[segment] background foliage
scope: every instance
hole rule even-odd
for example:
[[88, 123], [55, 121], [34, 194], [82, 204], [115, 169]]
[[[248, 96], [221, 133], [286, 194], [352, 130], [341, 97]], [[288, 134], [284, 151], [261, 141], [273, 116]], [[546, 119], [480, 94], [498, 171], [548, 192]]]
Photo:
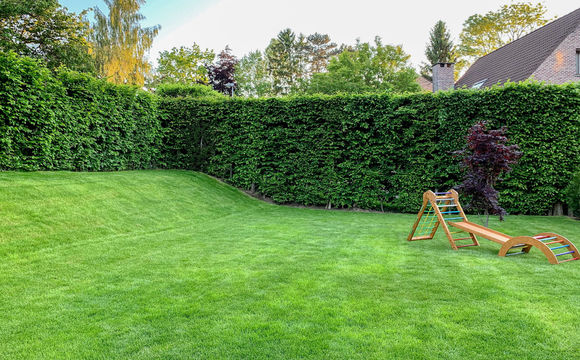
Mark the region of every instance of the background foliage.
[[447, 24], [440, 19], [432, 28], [429, 34], [429, 43], [428, 41], [425, 51], [425, 55], [428, 61], [421, 64], [420, 72], [422, 76], [432, 82], [432, 68], [434, 64], [441, 63], [455, 63], [457, 60], [456, 49], [451, 37]]
[[580, 89], [578, 85], [545, 85], [531, 82], [478, 91], [462, 90], [434, 94], [309, 96], [261, 99], [230, 99], [208, 88], [192, 90], [176, 85], [160, 88], [157, 95], [69, 71], [52, 72], [34, 60], [10, 54], [0, 54], [0, 170], [115, 170], [160, 167], [202, 170], [238, 186], [270, 197], [277, 202], [333, 207], [352, 207], [414, 212], [425, 189], [447, 189], [458, 184], [462, 176], [459, 160], [451, 154], [465, 146], [467, 131], [477, 120], [487, 120], [490, 129], [507, 126], [510, 144], [518, 144], [523, 154], [519, 162], [497, 187], [501, 194], [500, 203], [507, 211], [529, 214], [546, 214], [555, 203], [565, 201], [565, 191], [580, 163]]
[[208, 84], [209, 82], [207, 67], [214, 59], [215, 55], [213, 51], [208, 49], [202, 50], [195, 42], [191, 47], [187, 47], [173, 48], [169, 51], [162, 51], [159, 56], [158, 61], [158, 66], [153, 80], [153, 84], [171, 83], [188, 84]]
[[353, 49], [343, 51], [337, 56], [331, 58], [328, 67], [328, 72], [313, 74], [305, 92], [311, 94], [366, 93], [378, 93], [389, 91], [400, 93], [407, 92], [420, 92], [420, 87], [416, 80], [418, 76], [414, 69], [409, 65], [410, 55], [405, 53], [401, 45], [394, 46], [382, 43], [381, 37], [375, 37], [374, 44], [357, 42]]
[[225, 95], [217, 91], [212, 89], [210, 85], [196, 84], [187, 85], [176, 83], [168, 83], [159, 85], [155, 90], [155, 94], [162, 97], [171, 98], [185, 97], [192, 98], [201, 98], [224, 99]]
[[77, 14], [69, 12], [55, 0], [24, 1], [20, 0], [0, 0], [0, 51], [14, 51], [20, 55], [32, 57], [44, 61], [49, 68], [55, 69], [61, 66], [65, 66], [73, 70], [91, 73], [95, 73], [95, 63], [93, 58], [90, 54], [90, 45], [87, 39], [90, 33], [90, 26], [85, 17], [87, 11]]
[[495, 50], [518, 39], [553, 20], [553, 18], [547, 17], [547, 7], [540, 2], [536, 3], [528, 2], [514, 2], [514, 3], [502, 5], [498, 10], [490, 11], [483, 15], [479, 14], [475, 14], [471, 16], [464, 22], [462, 30], [459, 37], [460, 41], [456, 50], [456, 54], [459, 58], [456, 64], [456, 70], [459, 72], [466, 70], [479, 58], [490, 53]]
[[94, 52], [96, 65], [99, 76], [117, 84], [128, 84], [144, 86], [146, 76], [150, 73], [151, 66], [147, 58], [147, 52], [152, 47], [153, 41], [160, 29], [160, 25], [143, 28], [140, 23], [146, 18], [138, 12], [146, 0], [103, 0], [108, 9], [108, 14], [95, 7], [95, 19], [89, 39]]

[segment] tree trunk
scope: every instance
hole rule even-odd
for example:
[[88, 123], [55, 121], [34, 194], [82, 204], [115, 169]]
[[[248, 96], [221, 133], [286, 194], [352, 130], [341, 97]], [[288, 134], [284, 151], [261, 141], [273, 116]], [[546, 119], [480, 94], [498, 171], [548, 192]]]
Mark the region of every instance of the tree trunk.
[[553, 208], [553, 215], [556, 216], [563, 216], [564, 214], [563, 208], [563, 204], [559, 202], [555, 204]]
[[485, 223], [484, 225], [487, 229], [489, 222], [489, 214], [488, 210], [485, 210]]

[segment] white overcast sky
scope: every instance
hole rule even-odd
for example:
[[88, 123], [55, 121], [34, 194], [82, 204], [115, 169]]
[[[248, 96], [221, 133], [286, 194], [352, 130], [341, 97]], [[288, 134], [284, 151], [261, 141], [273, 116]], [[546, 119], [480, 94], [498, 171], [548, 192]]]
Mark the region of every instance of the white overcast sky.
[[[463, 23], [470, 15], [477, 13], [482, 14], [511, 2], [510, 0], [441, 0], [437, 1], [419, 0], [358, 0], [354, 1], [336, 0], [148, 0], [141, 11], [147, 16], [146, 25], [160, 24], [162, 29], [151, 51], [150, 58], [154, 61], [160, 51], [182, 46], [190, 46], [195, 42], [203, 48], [215, 49], [216, 53], [229, 44], [236, 56], [241, 56], [253, 50], [263, 50], [280, 30], [289, 27], [297, 33], [310, 34], [316, 32], [329, 34], [333, 42], [352, 44], [358, 37], [363, 41], [372, 41], [377, 34], [388, 44], [402, 44], [406, 52], [411, 54], [412, 64], [418, 65], [425, 60], [424, 50], [430, 28], [440, 19], [448, 24], [453, 37], [457, 39]], [[551, 16], [562, 16], [580, 7], [580, 0], [543, 0]], [[97, 4], [103, 10], [102, 0], [61, 0], [63, 4], [76, 11]]]

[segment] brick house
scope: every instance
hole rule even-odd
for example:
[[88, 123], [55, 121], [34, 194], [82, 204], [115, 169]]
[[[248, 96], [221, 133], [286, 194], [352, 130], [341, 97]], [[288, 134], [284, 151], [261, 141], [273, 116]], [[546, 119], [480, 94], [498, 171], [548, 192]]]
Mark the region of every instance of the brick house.
[[[580, 81], [580, 8], [551, 22], [544, 26], [478, 59], [455, 84], [454, 88], [485, 88], [498, 84], [500, 85], [508, 81], [517, 82], [531, 78], [549, 83], [558, 84]], [[452, 81], [449, 85], [449, 76], [453, 75], [453, 64], [435, 64], [433, 69], [444, 70], [437, 72], [443, 79], [436, 79], [434, 70], [434, 91], [436, 91], [435, 84], [439, 83], [443, 85], [440, 90], [453, 88]], [[449, 67], [452, 71], [447, 71]]]

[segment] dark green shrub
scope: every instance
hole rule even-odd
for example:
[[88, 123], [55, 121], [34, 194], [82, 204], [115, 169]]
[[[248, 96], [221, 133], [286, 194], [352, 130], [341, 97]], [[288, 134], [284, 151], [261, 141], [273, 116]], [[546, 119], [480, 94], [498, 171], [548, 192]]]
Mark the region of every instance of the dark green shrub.
[[580, 171], [577, 171], [572, 180], [566, 190], [566, 198], [569, 208], [576, 217], [580, 217]]

